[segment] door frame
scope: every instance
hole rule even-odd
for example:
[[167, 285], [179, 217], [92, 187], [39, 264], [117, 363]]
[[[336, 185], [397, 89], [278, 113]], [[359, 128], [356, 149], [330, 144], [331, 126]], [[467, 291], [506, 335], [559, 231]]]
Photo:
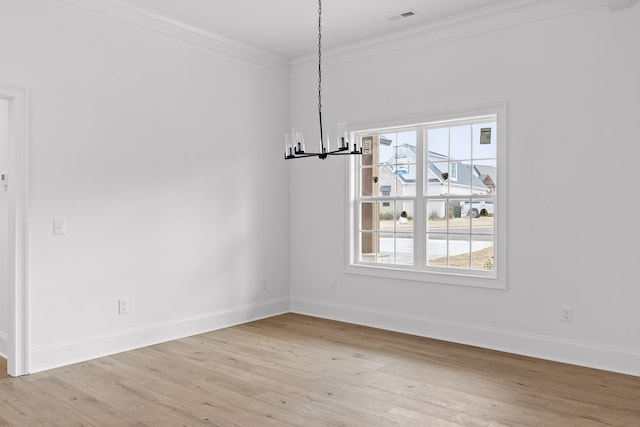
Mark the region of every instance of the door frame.
[[0, 82], [0, 97], [9, 101], [9, 134], [8, 143], [9, 147], [8, 166], [8, 234], [9, 246], [8, 255], [9, 259], [8, 320], [8, 339], [7, 370], [9, 375], [16, 376], [29, 374], [28, 363], [29, 359], [28, 348], [28, 228], [29, 148], [30, 126], [30, 94], [29, 90]]

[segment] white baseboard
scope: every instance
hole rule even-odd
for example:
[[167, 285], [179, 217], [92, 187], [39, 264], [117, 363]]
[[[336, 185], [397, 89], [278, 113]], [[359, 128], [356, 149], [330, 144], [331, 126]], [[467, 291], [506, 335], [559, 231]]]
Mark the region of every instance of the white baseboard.
[[34, 373], [135, 349], [156, 344], [199, 334], [285, 313], [290, 312], [290, 298], [280, 298], [272, 300], [174, 320], [119, 331], [56, 344], [32, 348], [29, 352], [29, 372]]
[[8, 348], [8, 335], [4, 332], [0, 331], [0, 357], [7, 358]]
[[[29, 371], [33, 373], [185, 337], [207, 332], [285, 313], [291, 312], [367, 326], [522, 355], [626, 374], [640, 376], [640, 351], [510, 331], [393, 312], [374, 310], [368, 308], [297, 297], [283, 298], [145, 326], [77, 340], [32, 348], [29, 353]], [[0, 354], [6, 354], [8, 341], [6, 335], [0, 334]]]
[[409, 315], [393, 312], [379, 311], [366, 308], [296, 297], [291, 298], [291, 312], [372, 327], [463, 344], [543, 359], [615, 372], [637, 376], [640, 376], [640, 351], [606, 346], [511, 331]]

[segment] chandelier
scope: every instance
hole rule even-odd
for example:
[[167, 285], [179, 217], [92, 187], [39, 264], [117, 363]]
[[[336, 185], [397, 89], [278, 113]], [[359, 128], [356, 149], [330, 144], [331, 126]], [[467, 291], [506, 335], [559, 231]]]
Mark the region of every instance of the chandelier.
[[322, 39], [321, 31], [322, 29], [322, 0], [318, 0], [318, 110], [320, 134], [320, 152], [307, 152], [305, 146], [304, 137], [301, 127], [295, 127], [289, 132], [285, 133], [285, 159], [292, 159], [308, 157], [317, 157], [323, 160], [332, 155], [341, 155], [362, 154], [362, 147], [358, 148], [354, 142], [351, 148], [346, 129], [346, 123], [342, 122], [338, 124], [335, 145], [332, 150], [329, 135], [325, 139], [323, 134], [322, 111]]

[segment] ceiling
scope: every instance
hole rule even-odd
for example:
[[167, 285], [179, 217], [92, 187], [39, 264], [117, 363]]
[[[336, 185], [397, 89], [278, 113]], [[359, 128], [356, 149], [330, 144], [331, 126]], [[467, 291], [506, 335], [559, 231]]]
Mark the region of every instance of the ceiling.
[[[122, 5], [159, 16], [218, 35], [237, 40], [288, 58], [294, 58], [317, 51], [318, 33], [318, 0], [117, 0]], [[329, 49], [370, 38], [425, 25], [447, 18], [514, 1], [512, 0], [324, 0], [322, 6], [322, 46]], [[415, 12], [414, 16], [393, 20], [387, 18], [396, 17], [407, 11]]]

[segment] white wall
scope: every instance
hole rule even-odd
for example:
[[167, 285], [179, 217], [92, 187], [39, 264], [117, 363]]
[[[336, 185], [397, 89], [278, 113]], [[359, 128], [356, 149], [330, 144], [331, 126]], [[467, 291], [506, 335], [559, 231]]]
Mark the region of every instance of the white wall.
[[[31, 89], [32, 117], [30, 160], [29, 277], [29, 358], [32, 372], [287, 311], [289, 307], [287, 167], [277, 167], [281, 162], [282, 131], [289, 123], [288, 69], [260, 65], [263, 55], [254, 61], [192, 45], [131, 24], [58, 1], [42, 0], [0, 1], [0, 81]], [[67, 235], [53, 236], [53, 218], [65, 219]], [[130, 314], [117, 315], [118, 298], [128, 298]], [[268, 279], [268, 289], [263, 291], [263, 279]]]
[[[0, 356], [6, 356], [8, 343], [8, 316], [7, 312], [8, 286], [8, 227], [8, 205], [7, 194], [0, 183]], [[0, 99], [0, 174], [7, 170], [8, 150], [8, 101], [4, 99]]]
[[[636, 43], [640, 38], [640, 5], [613, 13], [603, 4], [567, 14], [560, 3], [541, 6], [559, 10], [532, 10], [536, 20], [524, 16], [499, 16], [467, 31], [473, 35], [461, 38], [455, 33], [435, 33], [389, 41], [374, 48], [365, 44], [325, 55], [323, 78], [323, 110], [330, 133], [338, 120], [355, 121], [418, 113], [446, 112], [501, 102], [508, 102], [508, 291], [501, 291], [376, 278], [344, 274], [345, 198], [345, 162], [339, 158], [292, 165], [291, 215], [292, 219], [291, 273], [292, 307], [294, 311], [552, 359], [640, 375], [640, 342], [637, 331], [640, 317], [635, 243], [640, 237], [635, 217], [640, 208], [637, 187], [638, 116], [640, 109], [640, 59]], [[313, 58], [294, 61], [292, 88], [292, 122], [316, 130]], [[562, 324], [560, 316], [563, 304], [574, 306], [575, 322]], [[337, 291], [330, 290], [330, 278], [337, 279]]]

